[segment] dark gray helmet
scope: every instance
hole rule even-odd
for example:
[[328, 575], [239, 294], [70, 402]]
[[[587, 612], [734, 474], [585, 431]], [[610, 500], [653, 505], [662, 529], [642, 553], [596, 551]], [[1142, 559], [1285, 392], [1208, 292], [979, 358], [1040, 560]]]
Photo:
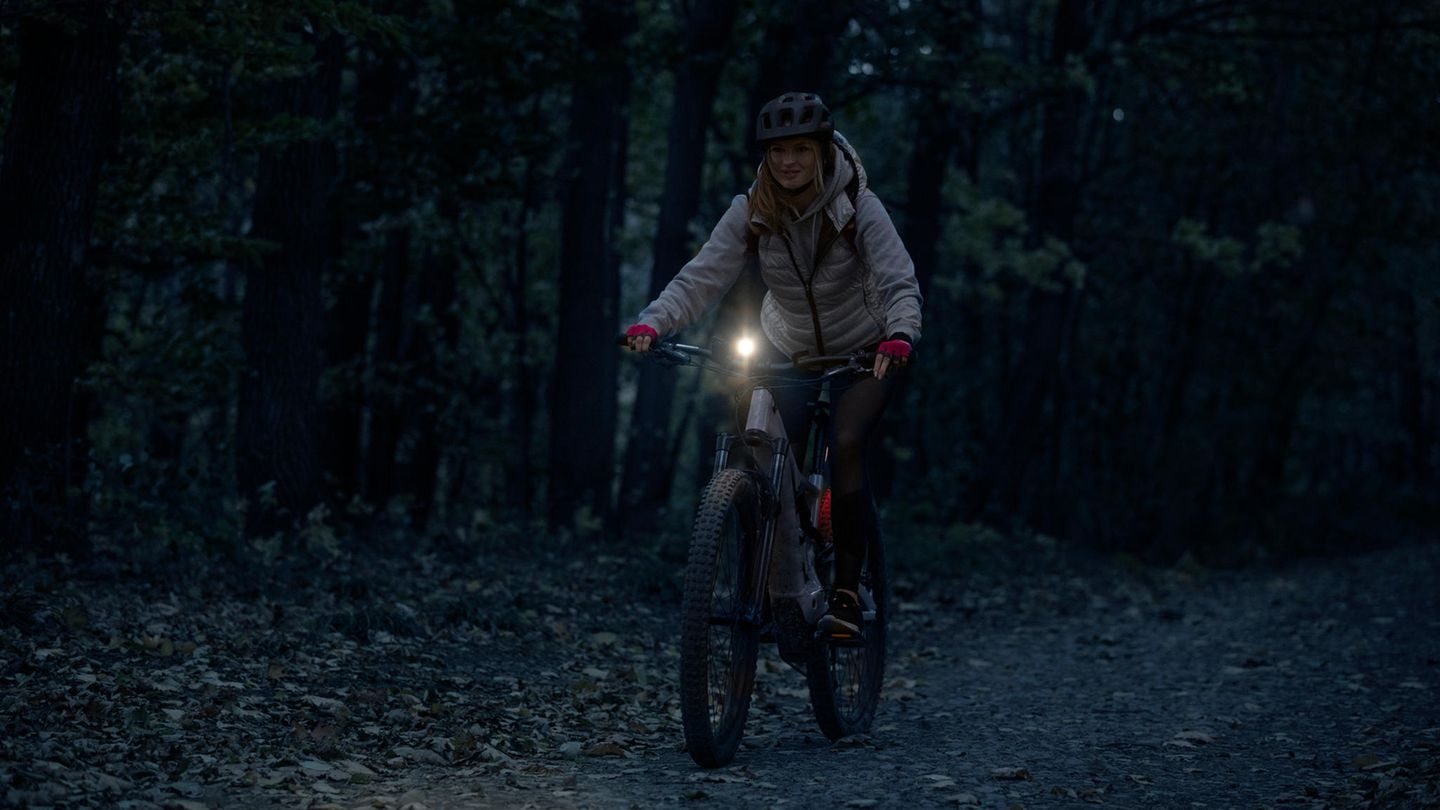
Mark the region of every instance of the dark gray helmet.
[[808, 93], [788, 92], [766, 103], [759, 112], [756, 129], [756, 141], [763, 142], [773, 139], [800, 136], [808, 136], [827, 141], [831, 139], [834, 130], [830, 112], [818, 95]]

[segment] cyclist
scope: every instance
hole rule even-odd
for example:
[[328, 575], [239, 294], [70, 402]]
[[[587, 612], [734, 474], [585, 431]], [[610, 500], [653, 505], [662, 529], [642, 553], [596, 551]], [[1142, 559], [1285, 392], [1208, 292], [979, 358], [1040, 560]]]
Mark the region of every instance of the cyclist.
[[[764, 104], [757, 119], [756, 139], [765, 153], [748, 194], [737, 195], [701, 250], [639, 315], [626, 334], [630, 350], [647, 352], [654, 341], [688, 326], [722, 298], [745, 268], [748, 254], [756, 254], [767, 290], [761, 306], [761, 325], [771, 353], [792, 358], [876, 351], [873, 373], [832, 391], [831, 512], [835, 550], [834, 588], [818, 628], [833, 639], [858, 638], [863, 620], [857, 590], [866, 547], [878, 528], [865, 468], [865, 448], [888, 403], [895, 380], [890, 370], [906, 366], [920, 333], [922, 300], [910, 257], [881, 201], [867, 186], [866, 174], [854, 149], [833, 127], [830, 111], [816, 94], [790, 91]], [[789, 437], [803, 437], [807, 389], [778, 387], [773, 392]]]

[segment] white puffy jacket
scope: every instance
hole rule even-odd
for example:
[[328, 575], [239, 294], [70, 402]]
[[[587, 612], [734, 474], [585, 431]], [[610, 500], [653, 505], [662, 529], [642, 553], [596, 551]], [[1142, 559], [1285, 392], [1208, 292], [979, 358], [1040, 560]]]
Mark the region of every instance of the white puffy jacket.
[[[917, 342], [920, 336], [922, 300], [911, 259], [880, 199], [868, 188], [864, 170], [849, 144], [836, 132], [834, 167], [819, 197], [802, 216], [781, 234], [764, 234], [758, 241], [759, 266], [767, 289], [761, 308], [761, 327], [771, 343], [789, 355], [820, 353], [822, 337], [826, 354], [846, 354], [881, 341], [898, 332]], [[662, 336], [672, 334], [695, 322], [728, 291], [745, 268], [749, 226], [748, 197], [738, 194], [697, 255], [681, 269], [659, 296], [642, 311], [635, 322], [651, 326]], [[836, 237], [817, 268], [813, 265], [821, 233], [821, 215], [830, 219]], [[840, 233], [853, 216], [858, 257]], [[858, 178], [858, 190], [853, 205], [844, 188], [854, 178]]]

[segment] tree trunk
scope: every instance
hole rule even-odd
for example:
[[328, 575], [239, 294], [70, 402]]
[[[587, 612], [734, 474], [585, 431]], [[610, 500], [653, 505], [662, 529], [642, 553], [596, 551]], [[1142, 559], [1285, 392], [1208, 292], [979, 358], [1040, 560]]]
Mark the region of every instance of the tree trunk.
[[[341, 502], [360, 492], [364, 476], [362, 449], [362, 428], [364, 361], [370, 326], [371, 305], [375, 284], [374, 277], [362, 268], [348, 267], [336, 273], [329, 283], [336, 301], [325, 319], [325, 358], [328, 374], [333, 376], [334, 383], [326, 387], [328, 396], [323, 408], [323, 467], [334, 482], [334, 496]], [[338, 255], [342, 245], [337, 237], [332, 255]]]
[[927, 101], [914, 107], [918, 122], [913, 150], [907, 172], [907, 201], [904, 240], [915, 266], [916, 278], [923, 295], [929, 296], [931, 282], [938, 267], [938, 253], [943, 203], [943, 186], [947, 172], [959, 141], [957, 130], [951, 123], [950, 109], [941, 101]]
[[71, 499], [71, 488], [80, 486], [85, 468], [89, 398], [75, 384], [97, 352], [103, 312], [98, 291], [86, 284], [86, 255], [104, 159], [115, 137], [122, 27], [98, 2], [85, 4], [64, 19], [23, 19], [19, 26], [20, 65], [0, 170], [0, 381], [0, 531], [12, 547], [47, 547], [83, 552], [85, 545], [85, 517], [81, 498]]
[[410, 230], [398, 226], [386, 232], [382, 254], [380, 301], [374, 326], [374, 352], [367, 378], [371, 417], [366, 468], [366, 497], [371, 503], [382, 504], [397, 493], [397, 458], [402, 426], [400, 392], [407, 375], [403, 354], [404, 326], [414, 309], [416, 289], [409, 279]]
[[1415, 294], [1407, 289], [1394, 296], [1400, 322], [1397, 351], [1398, 367], [1399, 420], [1407, 437], [1404, 465], [1404, 480], [1409, 486], [1424, 487], [1431, 483], [1433, 471], [1430, 462], [1433, 439], [1431, 427], [1425, 417], [1425, 390], [1424, 367], [1421, 357], [1418, 305]]
[[557, 354], [550, 406], [551, 423], [549, 517], [553, 524], [568, 524], [583, 511], [596, 520], [609, 518], [617, 409], [615, 391], [619, 353], [612, 340], [618, 324], [619, 279], [616, 270], [613, 224], [624, 201], [624, 191], [616, 182], [617, 164], [623, 164], [627, 114], [623, 103], [631, 77], [624, 45], [634, 25], [632, 0], [585, 0], [581, 6], [581, 61], [573, 87], [569, 134], [568, 183], [564, 193]]
[[[1005, 410], [1000, 426], [988, 445], [982, 475], [973, 492], [971, 517], [983, 515], [993, 520], [1010, 517], [1019, 505], [1024, 479], [1047, 436], [1044, 426], [1072, 326], [1069, 320], [1078, 310], [1079, 290], [1067, 277], [1052, 278], [1058, 289], [1034, 289], [1028, 301], [1024, 345], [1011, 385], [1013, 405]], [[1038, 238], [1053, 237], [1067, 243], [1072, 240], [1080, 188], [1080, 167], [1076, 148], [1083, 91], [1071, 88], [1045, 105], [1040, 150], [1038, 189], [1031, 208]], [[1060, 0], [1055, 13], [1054, 36], [1049, 61], [1049, 70], [1059, 72], [1072, 54], [1082, 53], [1088, 42], [1087, 0]]]
[[[690, 226], [698, 210], [707, 135], [721, 71], [730, 40], [738, 0], [703, 0], [694, 4], [686, 22], [685, 51], [689, 56], [677, 71], [668, 141], [665, 181], [653, 251], [654, 261], [650, 277], [649, 296], [653, 300], [693, 254]], [[641, 368], [620, 497], [628, 526], [650, 527], [669, 496], [675, 461], [670, 455], [670, 425], [675, 378], [673, 370], [646, 363]]]
[[[328, 283], [336, 302], [326, 321], [326, 365], [336, 384], [329, 386], [324, 407], [324, 467], [336, 485], [339, 500], [367, 492], [368, 470], [363, 422], [367, 394], [368, 348], [371, 336], [373, 295], [384, 272], [361, 261], [337, 267]], [[387, 131], [414, 111], [413, 66], [391, 54], [368, 55], [358, 73], [354, 116], [359, 135], [346, 155], [347, 175], [345, 201], [336, 207], [345, 223], [344, 238], [338, 237], [332, 254], [340, 257], [344, 241], [360, 242], [365, 239], [363, 228], [383, 215], [401, 213], [411, 204], [400, 180], [404, 171], [391, 156], [392, 144], [385, 141]], [[391, 243], [406, 244], [406, 225], [393, 225], [385, 232], [386, 248], [382, 262], [391, 260]]]
[[1155, 393], [1148, 462], [1143, 468], [1148, 472], [1132, 471], [1143, 476], [1152, 496], [1135, 507], [1147, 516], [1140, 521], [1152, 533], [1151, 552], [1157, 559], [1176, 559], [1187, 545], [1188, 540], [1210, 515], [1208, 505], [1197, 501], [1194, 485], [1194, 459], [1183, 459], [1184, 463], [1176, 463], [1175, 438], [1182, 425], [1188, 392], [1195, 372], [1206, 315], [1210, 310], [1214, 268], [1198, 266], [1189, 256], [1182, 259], [1182, 271], [1177, 304], [1165, 342], [1170, 356], [1160, 371]]
[[[533, 478], [532, 471], [538, 466], [533, 456], [533, 437], [534, 411], [537, 398], [535, 374], [530, 363], [517, 363], [515, 384], [510, 390], [508, 398], [510, 413], [506, 426], [516, 438], [517, 444], [507, 463], [506, 485], [508, 502], [525, 520], [531, 516], [534, 503]], [[530, 283], [528, 230], [532, 213], [540, 204], [536, 190], [536, 160], [534, 155], [526, 155], [521, 203], [515, 219], [514, 230], [513, 263], [507, 278], [506, 299], [509, 303], [510, 316], [518, 333], [517, 346], [530, 346], [527, 314], [530, 309], [528, 289]]]
[[[322, 278], [333, 260], [329, 200], [338, 171], [335, 145], [324, 138], [293, 141], [278, 152], [262, 156], [257, 173], [253, 236], [278, 246], [248, 270], [242, 320], [242, 339], [246, 358], [240, 382], [237, 475], [240, 492], [247, 501], [246, 532], [255, 537], [291, 530], [323, 497], [320, 457], [318, 384], [322, 366]], [[332, 34], [316, 42], [320, 63], [310, 75], [284, 81], [274, 89], [270, 104], [273, 113], [326, 122], [335, 116], [344, 43]]]
[[[957, 141], [950, 110], [945, 102], [928, 97], [912, 106], [917, 126], [907, 173], [907, 202], [903, 224], [903, 239], [914, 263], [916, 276], [922, 295], [928, 297], [937, 266], [943, 202], [943, 186]], [[899, 375], [889, 410], [893, 418], [884, 420], [879, 427], [881, 438], [877, 445], [883, 447], [888, 433], [898, 445], [916, 452], [921, 446], [923, 422], [913, 418], [897, 422], [893, 416], [906, 410], [905, 404], [910, 397], [912, 376], [907, 372]], [[897, 458], [890, 452], [870, 453], [873, 490], [882, 499], [888, 497], [898, 475]]]
[[[1252, 445], [1255, 449], [1254, 462], [1248, 488], [1250, 507], [1258, 511], [1270, 505], [1285, 488], [1287, 464], [1300, 408], [1310, 384], [1310, 366], [1336, 292], [1337, 282], [1323, 283], [1307, 310], [1295, 348], [1275, 375], [1263, 420], [1258, 427]], [[1342, 260], [1335, 266], [1342, 268], [1348, 264], [1351, 248], [1341, 252]]]
[[415, 530], [424, 530], [436, 508], [438, 474], [445, 446], [444, 434], [449, 372], [448, 364], [456, 348], [460, 327], [455, 307], [457, 280], [453, 254], [430, 255], [422, 267], [417, 280], [417, 295], [420, 311], [430, 313], [417, 328], [417, 339], [412, 342], [416, 382], [406, 387], [403, 411], [416, 442], [407, 462], [400, 470], [400, 491], [410, 496], [410, 521]]

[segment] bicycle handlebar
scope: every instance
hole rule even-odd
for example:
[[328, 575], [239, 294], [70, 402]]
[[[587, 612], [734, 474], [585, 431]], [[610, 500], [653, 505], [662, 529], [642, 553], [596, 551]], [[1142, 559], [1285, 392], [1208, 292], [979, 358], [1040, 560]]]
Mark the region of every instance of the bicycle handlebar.
[[[867, 351], [846, 355], [807, 356], [791, 361], [769, 362], [756, 362], [747, 364], [749, 368], [770, 371], [779, 371], [831, 366], [820, 375], [820, 379], [826, 379], [847, 372], [869, 371], [869, 367], [866, 362], [873, 362], [877, 352]], [[715, 354], [711, 349], [658, 339], [652, 346], [648, 353], [677, 365], [691, 365], [693, 357], [715, 358]], [[628, 336], [617, 337], [617, 345], [628, 346]]]

